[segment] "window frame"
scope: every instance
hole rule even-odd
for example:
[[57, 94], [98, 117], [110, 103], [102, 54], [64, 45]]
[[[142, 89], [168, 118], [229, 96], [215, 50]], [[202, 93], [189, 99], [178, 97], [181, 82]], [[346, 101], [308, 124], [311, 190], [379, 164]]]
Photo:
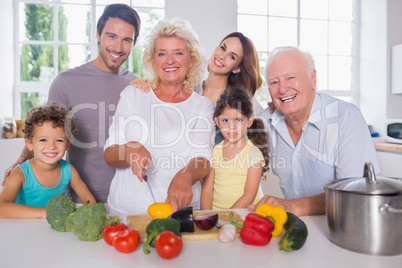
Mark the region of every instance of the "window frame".
[[[360, 42], [360, 0], [354, 0], [355, 4], [354, 16], [354, 20], [350, 21], [355, 25], [353, 30], [354, 34], [353, 46], [351, 55], [352, 59], [353, 70], [351, 74], [352, 76], [352, 85], [350, 90], [336, 90], [326, 89], [321, 91], [319, 87], [317, 89], [322, 92], [338, 98], [350, 98], [352, 103], [359, 106], [359, 101], [360, 93], [359, 95], [360, 76], [359, 78], [360, 70], [360, 56], [359, 52]], [[297, 13], [296, 17], [267, 15], [238, 12], [236, 16], [243, 15], [263, 17], [267, 17], [267, 30], [269, 27], [269, 17], [282, 18], [289, 18], [296, 19], [297, 27], [297, 45], [299, 48], [301, 39], [300, 37], [301, 21], [306, 18], [301, 18], [301, 0], [296, 0], [297, 4]], [[269, 42], [267, 42], [267, 47], [265, 51], [258, 50], [258, 55], [268, 55], [274, 49], [269, 47]], [[268, 94], [268, 101], [270, 98], [265, 81], [265, 76], [263, 73], [264, 83], [263, 87], [259, 94]], [[336, 56], [336, 54], [329, 54], [329, 48], [326, 54], [319, 54], [328, 58], [328, 57], [332, 55]], [[329, 81], [330, 72], [328, 66], [330, 61], [327, 61], [327, 77]], [[260, 67], [264, 73], [265, 71], [265, 62]], [[328, 17], [324, 20], [328, 21], [345, 21], [343, 20], [330, 20]], [[266, 37], [269, 41], [269, 29]], [[329, 45], [329, 38], [327, 35], [328, 44]], [[267, 9], [269, 8], [269, 4], [267, 4]], [[328, 22], [327, 28], [330, 27]], [[322, 21], [323, 19], [316, 19]], [[239, 21], [238, 23], [238, 29], [239, 27]], [[260, 64], [261, 62], [261, 56], [260, 58]], [[320, 70], [316, 71], [320, 73]], [[261, 97], [265, 99], [265, 96]]]
[[[14, 73], [13, 96], [13, 113], [15, 118], [22, 118], [21, 113], [21, 93], [31, 93], [48, 94], [49, 89], [52, 82], [30, 81], [21, 81], [21, 46], [29, 44], [53, 46], [54, 79], [59, 74], [58, 67], [59, 66], [58, 57], [59, 47], [62, 46], [81, 45], [90, 47], [91, 52], [91, 61], [97, 57], [98, 53], [98, 48], [96, 40], [97, 18], [101, 15], [97, 13], [97, 8], [101, 7], [105, 7], [108, 3], [97, 3], [97, 0], [90, 0], [92, 1], [82, 3], [78, 1], [69, 2], [58, 0], [14, 0], [13, 6], [14, 10]], [[42, 41], [20, 40], [20, 9], [19, 7], [21, 3], [28, 4], [43, 4], [53, 6], [54, 26], [58, 25], [58, 7], [70, 4], [75, 5], [81, 5], [86, 7], [90, 6], [91, 16], [91, 27], [90, 40], [87, 42], [77, 42], [59, 41], [55, 38], [50, 41]], [[138, 11], [138, 9], [146, 9], [165, 10], [166, 2], [163, 7], [149, 6], [141, 6], [135, 5], [135, 0], [130, 0], [126, 3]], [[133, 65], [132, 52], [127, 59], [129, 72], [133, 70]], [[134, 47], [137, 49], [142, 49], [143, 45], [138, 40]], [[58, 37], [58, 27], [54, 27], [54, 36]], [[69, 66], [70, 69], [76, 66]], [[141, 28], [143, 27], [143, 23], [141, 23]], [[110, 1], [111, 3], [116, 1]]]

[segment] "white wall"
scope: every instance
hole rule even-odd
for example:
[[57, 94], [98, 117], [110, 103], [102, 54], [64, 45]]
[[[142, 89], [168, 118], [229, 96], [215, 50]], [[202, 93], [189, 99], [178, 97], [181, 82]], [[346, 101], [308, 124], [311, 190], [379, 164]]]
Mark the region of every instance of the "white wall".
[[[0, 66], [0, 118], [7, 116], [13, 116], [13, 93], [14, 71], [14, 49], [13, 42], [14, 38], [13, 33], [13, 0], [1, 0], [0, 7], [0, 17], [2, 22], [0, 24], [0, 37], [1, 35], [0, 50], [2, 55], [1, 58], [2, 60]], [[10, 101], [3, 101], [8, 100]]]
[[387, 79], [387, 27], [386, 23], [387, 13], [387, 5], [386, 1], [380, 0], [365, 0], [361, 2], [360, 24], [361, 28], [360, 57], [360, 108], [368, 124], [373, 125], [376, 131], [380, 132], [381, 137], [385, 135], [385, 126], [383, 122], [386, 117]]
[[228, 34], [237, 30], [237, 0], [226, 0], [222, 1], [210, 0], [166, 0], [165, 17], [168, 19], [179, 17], [187, 20], [191, 23], [193, 28], [198, 34], [201, 45], [205, 50], [207, 58], [209, 57], [213, 51], [219, 44], [222, 38]]
[[[387, 58], [388, 62], [387, 67], [388, 72], [387, 79], [387, 111], [386, 109], [387, 118], [402, 118], [402, 94], [392, 94], [391, 91], [391, 50], [393, 45], [402, 44], [402, 30], [401, 32], [402, 18], [401, 14], [402, 8], [402, 1], [398, 0], [388, 0], [387, 21]], [[399, 74], [399, 78], [401, 78], [402, 74]]]
[[[20, 138], [16, 139], [0, 139], [0, 180], [2, 183], [3, 179], [5, 170], [15, 163], [20, 155], [23, 148], [25, 146], [24, 139]], [[2, 186], [0, 184], [0, 191], [2, 190]]]
[[402, 94], [391, 94], [391, 49], [393, 45], [402, 44], [402, 31], [399, 29], [402, 24], [402, 18], [401, 14], [402, 8], [402, 1], [398, 0], [361, 0], [361, 31], [360, 56], [360, 108], [368, 124], [373, 125], [376, 131], [378, 131], [383, 138], [386, 134], [386, 127], [385, 120], [388, 118], [402, 118]]
[[401, 167], [402, 159], [402, 153], [399, 151], [392, 152], [390, 151], [381, 150], [377, 150], [377, 155], [379, 162], [381, 170], [381, 172], [380, 176], [383, 177], [391, 177], [402, 178], [402, 165]]

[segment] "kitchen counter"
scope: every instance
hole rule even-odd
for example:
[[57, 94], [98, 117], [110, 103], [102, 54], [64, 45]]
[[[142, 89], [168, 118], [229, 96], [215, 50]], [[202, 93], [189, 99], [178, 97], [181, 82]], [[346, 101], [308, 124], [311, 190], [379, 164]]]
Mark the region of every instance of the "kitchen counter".
[[[246, 245], [238, 239], [231, 243], [223, 243], [216, 240], [192, 241], [184, 241], [183, 250], [177, 258], [170, 260], [161, 259], [152, 247], [150, 255], [145, 255], [142, 250], [142, 243], [134, 253], [128, 254], [121, 253], [101, 240], [94, 242], [82, 242], [72, 233], [62, 233], [51, 229], [46, 220], [24, 220], [0, 219], [0, 259], [1, 267], [22, 267], [61, 268], [86, 267], [90, 268], [115, 267], [215, 267], [273, 267], [277, 268], [288, 267], [323, 267], [327, 268], [356, 267], [383, 267], [392, 268], [401, 267], [402, 255], [386, 257], [382, 256], [373, 256], [352, 252], [341, 248], [332, 243], [328, 238], [328, 229], [325, 215], [301, 217], [308, 227], [309, 236], [305, 244], [300, 250], [292, 252], [284, 252], [279, 250], [278, 242], [281, 238], [273, 238], [267, 246], [262, 247]], [[244, 218], [249, 211], [245, 209], [234, 210]]]
[[391, 143], [383, 142], [376, 142], [378, 143], [374, 143], [376, 150], [380, 150], [391, 151], [397, 153], [402, 153], [402, 144]]

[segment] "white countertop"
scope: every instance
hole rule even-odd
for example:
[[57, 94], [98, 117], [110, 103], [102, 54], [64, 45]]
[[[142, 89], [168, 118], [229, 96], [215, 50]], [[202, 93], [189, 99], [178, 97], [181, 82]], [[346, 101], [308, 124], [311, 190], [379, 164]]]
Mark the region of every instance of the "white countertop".
[[402, 153], [402, 144], [391, 143], [385, 142], [376, 142], [378, 143], [374, 143], [374, 145], [377, 151], [378, 150], [389, 151], [397, 153]]
[[[231, 243], [223, 243], [216, 240], [192, 241], [184, 241], [183, 250], [177, 258], [170, 260], [163, 260], [157, 254], [154, 248], [150, 248], [151, 252], [148, 256], [143, 253], [141, 244], [135, 252], [130, 254], [122, 254], [101, 240], [94, 242], [82, 242], [72, 233], [62, 233], [51, 229], [46, 220], [22, 220], [0, 219], [0, 266], [18, 268], [22, 267], [61, 268], [75, 268], [86, 267], [90, 268], [115, 267], [200, 267], [204, 268], [221, 267], [273, 267], [277, 268], [288, 267], [318, 267], [322, 268], [377, 267], [395, 268], [402, 267], [402, 255], [388, 257], [367, 255], [352, 252], [341, 248], [332, 243], [328, 238], [328, 229], [325, 215], [302, 217], [308, 228], [309, 235], [305, 244], [300, 250], [292, 252], [284, 252], [279, 250], [279, 238], [273, 238], [267, 246], [262, 247], [246, 245], [238, 239]], [[234, 210], [241, 215], [243, 219], [248, 212], [246, 209]]]

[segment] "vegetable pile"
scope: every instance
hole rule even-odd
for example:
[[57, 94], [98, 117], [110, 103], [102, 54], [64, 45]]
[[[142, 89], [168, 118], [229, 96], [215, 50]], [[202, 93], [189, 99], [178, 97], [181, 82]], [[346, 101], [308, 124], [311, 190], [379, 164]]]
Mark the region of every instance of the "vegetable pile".
[[[187, 207], [173, 213], [169, 202], [153, 203], [147, 210], [153, 219], [146, 227], [147, 239], [143, 246], [143, 251], [146, 255], [150, 253], [149, 247], [153, 247], [161, 258], [170, 259], [177, 257], [181, 253], [183, 246], [183, 242], [181, 238], [181, 232], [194, 232], [194, 225], [203, 230], [208, 230], [214, 227], [220, 228], [217, 238], [222, 242], [231, 242], [235, 240], [238, 227], [240, 231], [240, 237], [242, 242], [249, 245], [264, 246], [270, 243], [272, 237], [278, 237], [286, 230], [279, 243], [280, 250], [291, 251], [300, 249], [304, 244], [308, 235], [307, 227], [301, 219], [279, 207], [275, 207], [269, 204], [264, 204], [258, 207], [254, 212], [247, 214], [242, 225], [233, 220], [233, 213], [230, 213], [228, 223], [218, 219], [218, 213], [208, 213], [193, 217], [193, 207]], [[125, 253], [132, 253], [138, 248], [140, 241], [140, 235], [136, 230], [127, 226], [116, 216], [106, 218], [106, 211], [101, 203], [93, 204], [86, 203], [77, 208], [71, 198], [63, 195], [59, 195], [49, 200], [46, 207], [46, 218], [52, 229], [61, 232], [73, 232], [81, 241], [96, 241], [103, 237], [104, 241], [120, 252]]]
[[[249, 213], [242, 224], [238, 224], [233, 218], [233, 212], [229, 216], [229, 222], [224, 222], [218, 219], [218, 213], [207, 213], [193, 217], [193, 209], [190, 207], [171, 213], [171, 205], [165, 202], [152, 204], [147, 211], [154, 219], [147, 227], [148, 238], [144, 245], [143, 250], [145, 254], [149, 254], [148, 246], [157, 248], [156, 244], [161, 233], [168, 231], [171, 236], [176, 236], [170, 240], [175, 241], [180, 239], [180, 232], [194, 232], [194, 223], [200, 230], [209, 230], [214, 227], [220, 228], [218, 235], [219, 240], [226, 243], [234, 241], [237, 233], [236, 228], [240, 228], [240, 237], [243, 243], [250, 245], [264, 246], [270, 243], [272, 237], [278, 237], [282, 235], [284, 228], [286, 231], [280, 241], [280, 250], [289, 251], [298, 250], [304, 245], [308, 234], [307, 227], [301, 219], [291, 213], [287, 213], [282, 207], [276, 207], [270, 204], [265, 204], [258, 206], [254, 213]], [[170, 221], [175, 219], [179, 224]], [[158, 254], [163, 257], [157, 250]]]
[[118, 216], [106, 217], [106, 211], [101, 203], [93, 204], [88, 204], [90, 201], [76, 209], [75, 205], [71, 198], [63, 195], [59, 195], [49, 200], [46, 206], [46, 218], [51, 227], [57, 231], [62, 232], [73, 232], [81, 241], [96, 241], [102, 238], [102, 234], [103, 227], [113, 222], [118, 222], [119, 220]]
[[264, 246], [268, 244], [272, 237], [279, 237], [285, 228], [287, 230], [279, 242], [280, 250], [289, 251], [299, 250], [304, 244], [307, 238], [308, 234], [307, 226], [305, 224], [302, 220], [293, 214], [285, 211], [282, 207], [275, 207], [269, 204], [263, 204], [256, 209], [254, 213], [249, 213], [246, 217], [243, 225], [235, 223], [233, 220], [233, 213], [229, 214], [230, 221], [235, 227], [240, 228], [240, 237], [243, 243], [251, 245]]

